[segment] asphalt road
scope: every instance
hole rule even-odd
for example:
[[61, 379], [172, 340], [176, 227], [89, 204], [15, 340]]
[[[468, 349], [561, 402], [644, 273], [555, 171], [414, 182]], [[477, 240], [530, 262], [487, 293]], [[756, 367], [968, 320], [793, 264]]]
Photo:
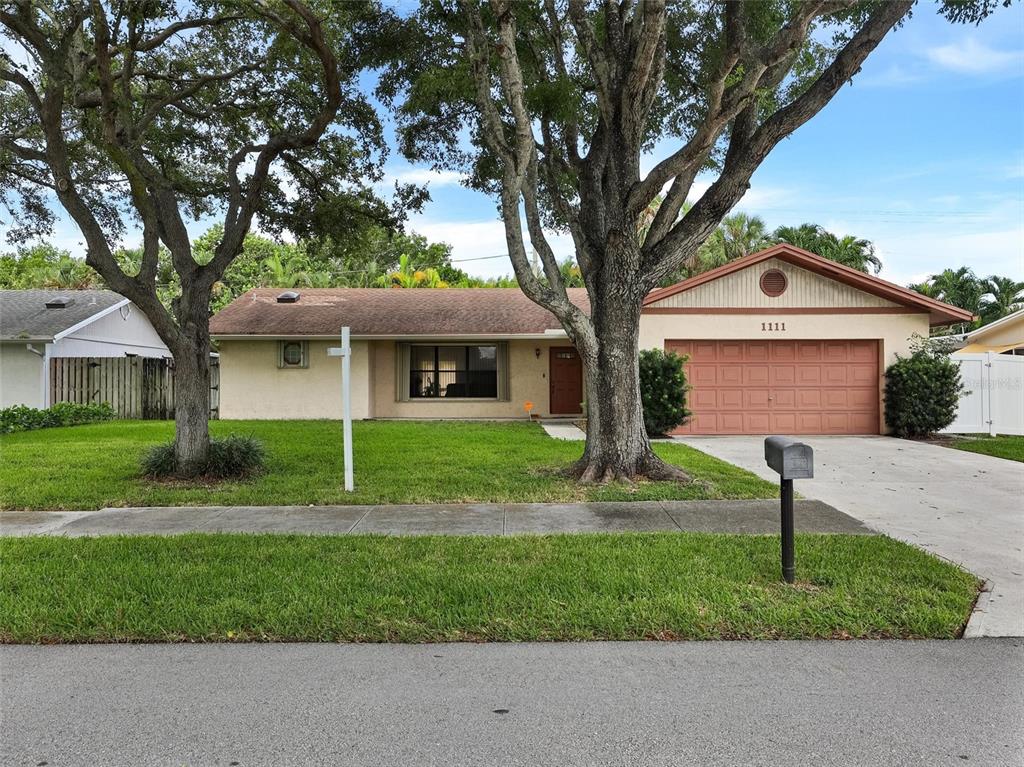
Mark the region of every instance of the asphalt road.
[[481, 645], [219, 645], [0, 647], [0, 765], [91, 765], [527, 765], [1024, 765], [1024, 639], [939, 642], [785, 642]]

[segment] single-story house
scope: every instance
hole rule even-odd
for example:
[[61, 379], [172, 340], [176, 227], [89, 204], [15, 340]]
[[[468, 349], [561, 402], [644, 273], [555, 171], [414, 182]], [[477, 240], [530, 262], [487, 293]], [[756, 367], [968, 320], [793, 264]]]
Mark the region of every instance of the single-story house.
[[110, 290], [1, 290], [0, 295], [0, 408], [16, 405], [44, 408], [51, 404], [50, 380], [51, 360], [58, 358], [99, 357], [171, 357], [170, 353], [145, 315], [125, 297]]
[[1000, 354], [1024, 355], [1024, 308], [968, 333], [964, 337], [965, 345], [953, 354], [967, 354], [989, 352]]
[[[579, 415], [583, 398], [582, 361], [555, 318], [515, 289], [304, 289], [297, 292], [258, 288], [239, 297], [212, 319], [211, 330], [221, 353], [221, 418], [339, 418], [341, 413], [339, 360], [327, 351], [338, 344], [341, 326], [352, 328], [352, 410], [354, 418], [524, 418], [524, 403], [533, 403], [533, 413], [545, 417]], [[912, 335], [928, 336], [930, 326], [969, 321], [970, 313], [791, 246], [781, 245], [735, 260], [724, 266], [648, 295], [640, 321], [640, 346], [686, 353], [692, 417], [680, 432], [698, 434], [791, 433], [876, 434], [885, 430], [881, 407], [884, 367], [909, 350]], [[586, 290], [570, 289], [570, 300], [588, 311]]]

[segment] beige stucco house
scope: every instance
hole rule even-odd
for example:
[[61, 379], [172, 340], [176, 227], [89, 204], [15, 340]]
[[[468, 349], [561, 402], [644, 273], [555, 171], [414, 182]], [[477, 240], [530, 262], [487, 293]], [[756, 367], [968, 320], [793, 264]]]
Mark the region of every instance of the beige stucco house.
[[[541, 417], [579, 415], [583, 402], [582, 362], [555, 318], [515, 289], [386, 290], [382, 289], [258, 289], [245, 293], [214, 317], [210, 325], [221, 354], [221, 418], [340, 418], [340, 361], [327, 350], [338, 345], [341, 326], [352, 328], [353, 418], [526, 418], [525, 402]], [[913, 335], [927, 336], [930, 326], [970, 320], [969, 313], [787, 245], [779, 245], [648, 295], [639, 327], [641, 348], [661, 348], [686, 354], [692, 416], [680, 433], [878, 433], [884, 430], [881, 405], [884, 367], [909, 349]], [[586, 290], [571, 289], [570, 300], [588, 310]]]
[[1024, 355], [1024, 308], [968, 333], [964, 337], [965, 345], [953, 354], [970, 354], [988, 352], [1000, 354]]

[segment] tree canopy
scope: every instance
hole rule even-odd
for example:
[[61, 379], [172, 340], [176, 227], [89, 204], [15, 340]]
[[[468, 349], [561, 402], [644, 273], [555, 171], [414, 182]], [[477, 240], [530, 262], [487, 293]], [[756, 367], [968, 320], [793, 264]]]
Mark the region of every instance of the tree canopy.
[[970, 267], [963, 266], [956, 268], [948, 268], [929, 276], [925, 281], [909, 285], [910, 289], [970, 311], [978, 317], [972, 327], [979, 327], [1001, 318], [1024, 307], [1024, 282], [1008, 277], [993, 275], [986, 278], [979, 278]]
[[[58, 203], [80, 230], [86, 244], [86, 260], [111, 288], [131, 299], [145, 313], [174, 356], [176, 368], [176, 454], [184, 472], [204, 464], [208, 448], [209, 312], [212, 292], [241, 250], [256, 216], [264, 232], [342, 239], [368, 222], [393, 226], [406, 206], [422, 201], [422, 191], [398, 186], [391, 204], [379, 199], [374, 190], [386, 152], [381, 123], [360, 82], [360, 73], [383, 62], [397, 19], [372, 0], [284, 0], [240, 3], [233, 0], [98, 0], [94, 2], [7, 0], [0, 4], [0, 205], [11, 213], [10, 237], [23, 241], [50, 232]], [[196, 259], [188, 222], [214, 216], [221, 220], [220, 236], [207, 260]], [[181, 289], [167, 308], [161, 300], [161, 254], [165, 249]], [[119, 258], [118, 249], [130, 227], [142, 230], [139, 258]]]
[[875, 252], [874, 245], [868, 240], [850, 235], [838, 236], [826, 230], [821, 225], [805, 223], [797, 227], [778, 227], [771, 236], [775, 243], [785, 242], [804, 249], [859, 271], [868, 272], [877, 274], [882, 268], [882, 262]]

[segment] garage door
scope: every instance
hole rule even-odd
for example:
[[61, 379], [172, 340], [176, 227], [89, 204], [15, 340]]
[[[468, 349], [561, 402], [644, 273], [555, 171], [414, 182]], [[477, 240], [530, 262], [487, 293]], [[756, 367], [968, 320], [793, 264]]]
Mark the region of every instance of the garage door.
[[877, 341], [671, 341], [666, 341], [666, 350], [689, 356], [686, 371], [690, 387], [688, 406], [693, 414], [686, 425], [677, 430], [677, 434], [877, 434], [879, 430], [879, 386]]

